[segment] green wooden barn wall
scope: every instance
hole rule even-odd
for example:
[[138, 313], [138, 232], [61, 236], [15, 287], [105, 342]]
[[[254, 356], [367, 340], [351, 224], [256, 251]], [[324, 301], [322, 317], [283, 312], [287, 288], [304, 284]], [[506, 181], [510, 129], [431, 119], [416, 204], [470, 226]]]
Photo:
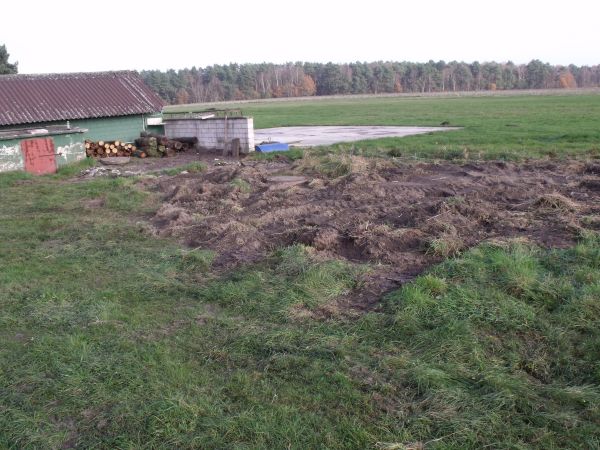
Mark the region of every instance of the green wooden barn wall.
[[101, 140], [118, 140], [130, 142], [139, 137], [140, 132], [144, 130], [145, 120], [145, 116], [139, 115], [134, 116], [125, 116], [106, 118], [76, 120], [70, 121], [71, 126], [88, 129], [89, 131], [85, 134], [85, 139], [96, 141]]
[[[129, 142], [139, 137], [140, 132], [144, 130], [146, 115], [131, 115], [125, 116], [84, 119], [69, 120], [69, 122], [72, 127], [84, 128], [90, 130], [85, 134], [85, 139], [94, 140], [120, 140]], [[20, 128], [42, 128], [52, 125], [66, 125], [67, 121], [62, 121], [48, 122], [6, 126], [1, 126], [0, 130]]]

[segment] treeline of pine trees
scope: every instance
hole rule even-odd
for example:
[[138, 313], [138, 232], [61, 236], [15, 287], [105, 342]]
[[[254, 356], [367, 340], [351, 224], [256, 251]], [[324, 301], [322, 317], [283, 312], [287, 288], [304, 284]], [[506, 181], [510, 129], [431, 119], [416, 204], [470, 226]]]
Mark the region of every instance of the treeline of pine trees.
[[202, 68], [163, 71], [153, 70], [140, 72], [143, 78], [167, 103], [174, 104], [286, 97], [353, 94], [412, 93], [491, 90], [593, 87], [600, 86], [600, 66], [556, 66], [533, 59], [529, 64], [500, 63], [492, 62], [478, 63], [431, 61], [424, 63], [402, 62], [382, 62], [339, 64], [330, 63], [244, 64], [215, 65]]

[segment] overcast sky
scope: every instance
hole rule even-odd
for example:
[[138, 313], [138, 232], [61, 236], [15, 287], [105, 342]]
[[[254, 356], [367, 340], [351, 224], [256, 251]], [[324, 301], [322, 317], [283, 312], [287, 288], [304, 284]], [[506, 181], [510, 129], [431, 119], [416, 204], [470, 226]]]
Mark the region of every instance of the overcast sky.
[[463, 0], [393, 1], [264, 0], [158, 1], [97, 0], [63, 1], [4, 0], [1, 7], [0, 44], [5, 43], [13, 61], [18, 61], [20, 73], [36, 73], [136, 69], [175, 69], [216, 64], [305, 61], [316, 62], [343, 62], [387, 60], [424, 62], [430, 60], [489, 61], [525, 63], [535, 58], [554, 64], [600, 64], [600, 0], [532, 1], [528, 0], [472, 1]]

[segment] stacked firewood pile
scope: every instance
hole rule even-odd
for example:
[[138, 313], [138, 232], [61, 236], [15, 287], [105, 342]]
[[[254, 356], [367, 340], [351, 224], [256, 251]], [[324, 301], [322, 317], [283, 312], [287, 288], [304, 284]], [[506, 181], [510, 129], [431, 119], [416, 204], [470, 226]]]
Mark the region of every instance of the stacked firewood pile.
[[178, 152], [185, 151], [194, 146], [198, 142], [196, 137], [187, 138], [185, 137], [174, 139], [170, 139], [165, 136], [150, 133], [142, 132], [140, 138], [136, 139], [133, 144], [119, 141], [85, 141], [86, 155], [95, 158], [116, 157], [127, 157], [131, 156], [143, 158], [148, 157], [158, 157], [173, 156]]
[[98, 141], [96, 142], [85, 140], [85, 147], [87, 156], [98, 158], [113, 157], [133, 156], [146, 157], [147, 155], [142, 151], [138, 150], [136, 146], [132, 144], [119, 141]]
[[135, 145], [150, 157], [158, 157], [173, 156], [178, 152], [186, 151], [198, 142], [196, 138], [184, 138], [170, 139], [165, 136], [144, 132], [141, 133], [141, 137], [135, 140]]

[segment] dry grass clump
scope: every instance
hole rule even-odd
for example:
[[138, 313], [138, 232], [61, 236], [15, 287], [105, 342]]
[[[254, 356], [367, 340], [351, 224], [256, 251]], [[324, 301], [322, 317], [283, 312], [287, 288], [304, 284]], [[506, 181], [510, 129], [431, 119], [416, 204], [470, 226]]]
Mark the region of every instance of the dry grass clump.
[[375, 158], [366, 158], [361, 156], [342, 154], [329, 154], [322, 156], [311, 154], [306, 154], [302, 159], [297, 161], [293, 168], [299, 171], [305, 173], [322, 175], [328, 178], [333, 179], [352, 174], [366, 173], [377, 169], [386, 164], [390, 164], [389, 162]]
[[465, 248], [465, 243], [461, 238], [453, 234], [444, 234], [427, 241], [427, 253], [446, 258], [456, 256]]
[[536, 200], [534, 204], [540, 208], [549, 209], [559, 210], [564, 211], [576, 211], [581, 207], [578, 203], [559, 193], [549, 193], [541, 196]]

